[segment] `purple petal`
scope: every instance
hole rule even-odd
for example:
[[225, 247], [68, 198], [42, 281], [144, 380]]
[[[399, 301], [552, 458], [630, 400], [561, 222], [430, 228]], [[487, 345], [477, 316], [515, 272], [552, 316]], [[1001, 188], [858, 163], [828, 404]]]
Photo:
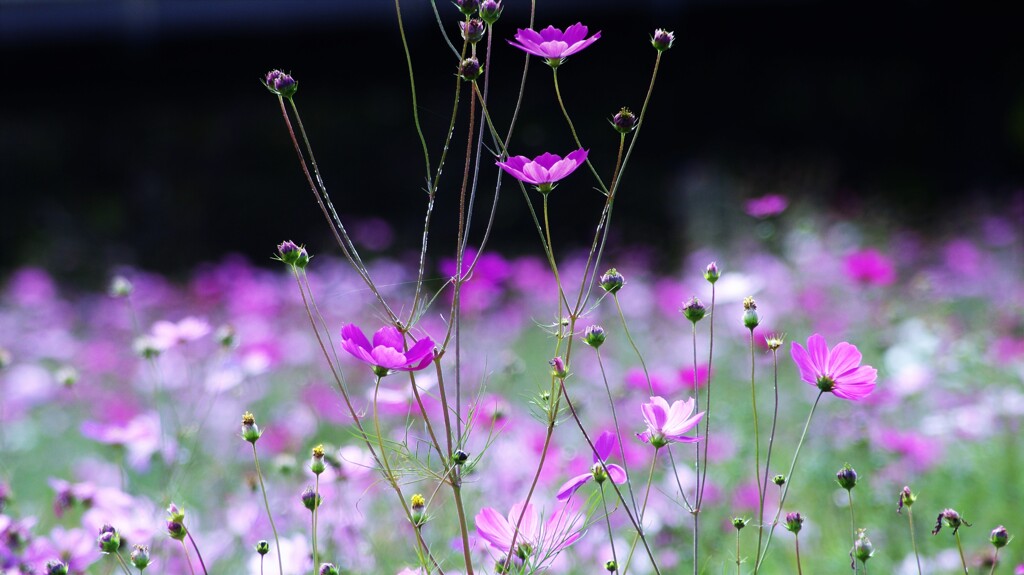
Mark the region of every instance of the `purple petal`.
[[428, 336], [420, 340], [407, 351], [405, 353], [407, 370], [412, 371], [418, 371], [425, 368], [433, 359], [433, 351], [435, 344]]
[[534, 158], [533, 163], [534, 163], [542, 167], [547, 171], [552, 169], [562, 158], [555, 154], [548, 152]]
[[512, 529], [507, 520], [492, 508], [482, 508], [476, 517], [475, 521], [478, 534], [498, 550], [507, 551], [512, 543], [513, 534]]
[[574, 44], [581, 41], [586, 37], [588, 30], [587, 26], [586, 26], [581, 23], [577, 23], [568, 27], [562, 35], [561, 39], [570, 44]]
[[524, 180], [534, 184], [548, 183], [554, 181], [548, 173], [548, 170], [536, 162], [525, 165], [523, 171], [525, 176]]
[[556, 28], [552, 25], [549, 25], [548, 27], [540, 31], [538, 35], [541, 42], [559, 41], [563, 40], [564, 34], [561, 30]]
[[404, 354], [394, 348], [386, 346], [376, 346], [370, 353], [374, 365], [390, 369], [400, 369], [406, 365], [406, 359]]
[[599, 460], [606, 460], [611, 454], [617, 443], [615, 434], [609, 431], [603, 431], [594, 443], [594, 447], [595, 455], [594, 459], [595, 463]]
[[568, 53], [569, 45], [562, 41], [551, 41], [542, 43], [538, 47], [543, 56], [543, 57], [552, 59], [564, 57]]
[[862, 355], [856, 347], [846, 342], [841, 342], [832, 349], [828, 369], [830, 375], [838, 380], [842, 375], [854, 370], [858, 367], [862, 359]]
[[875, 384], [877, 377], [877, 370], [870, 366], [862, 366], [848, 373], [836, 381], [837, 386], [844, 386], [870, 384]]
[[[514, 529], [517, 524], [519, 525], [520, 540], [525, 540], [529, 542], [535, 543], [538, 525], [538, 518], [533, 503], [526, 504], [525, 515], [523, 512], [523, 504], [520, 502], [513, 505], [509, 513], [508, 518], [510, 529]], [[520, 515], [524, 515], [520, 524]]]
[[360, 328], [354, 324], [350, 324], [344, 325], [341, 331], [341, 336], [343, 341], [347, 340], [352, 342], [353, 345], [368, 350], [372, 348], [370, 342]]
[[561, 486], [558, 491], [556, 497], [557, 500], [564, 500], [569, 498], [583, 485], [593, 478], [593, 474], [589, 472], [587, 473], [578, 475], [570, 479]]
[[809, 355], [803, 346], [796, 342], [792, 342], [791, 347], [791, 357], [797, 365], [802, 380], [812, 385], [816, 385], [817, 378], [817, 374], [814, 368]]
[[818, 376], [826, 374], [829, 361], [829, 351], [825, 339], [820, 334], [814, 333], [808, 340], [808, 351], [813, 368]]
[[607, 464], [606, 467], [608, 475], [614, 483], [623, 484], [627, 482], [627, 475], [623, 468], [614, 464]]
[[373, 336], [373, 347], [387, 346], [400, 351], [404, 349], [404, 343], [402, 334], [398, 329], [392, 326], [386, 326], [379, 329]]

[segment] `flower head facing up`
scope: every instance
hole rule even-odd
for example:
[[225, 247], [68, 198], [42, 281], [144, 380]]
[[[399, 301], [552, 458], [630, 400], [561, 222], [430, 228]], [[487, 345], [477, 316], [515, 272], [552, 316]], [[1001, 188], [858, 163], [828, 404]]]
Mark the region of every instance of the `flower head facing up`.
[[264, 84], [272, 93], [289, 99], [293, 97], [297, 90], [297, 83], [291, 75], [277, 69], [266, 73], [264, 80]]
[[556, 496], [557, 500], [565, 500], [572, 496], [579, 488], [592, 479], [600, 484], [609, 478], [616, 484], [624, 484], [627, 479], [624, 469], [617, 465], [604, 463], [612, 453], [617, 444], [615, 434], [609, 431], [604, 431], [594, 443], [594, 464], [588, 472], [581, 474], [570, 479], [561, 486]]
[[1012, 538], [1009, 535], [1007, 529], [1001, 525], [992, 530], [990, 534], [990, 541], [993, 546], [998, 549], [1006, 546]]
[[545, 58], [549, 66], [556, 68], [568, 57], [583, 50], [601, 37], [601, 33], [597, 32], [587, 39], [588, 28], [580, 22], [566, 28], [564, 32], [552, 26], [547, 27], [539, 32], [531, 29], [518, 29], [514, 40], [509, 40], [510, 44], [530, 54]]
[[659, 52], [663, 52], [671, 48], [674, 42], [674, 33], [663, 29], [656, 29], [651, 39], [651, 43]]
[[806, 348], [793, 341], [791, 348], [791, 355], [799, 370], [802, 380], [817, 387], [823, 392], [831, 392], [838, 397], [854, 401], [865, 399], [874, 389], [876, 384], [877, 370], [870, 366], [860, 366], [862, 355], [856, 347], [846, 342], [841, 342], [830, 350], [823, 336], [814, 333], [808, 340]]
[[897, 513], [901, 513], [904, 506], [910, 508], [916, 500], [916, 495], [911, 490], [909, 486], [904, 486], [904, 488], [900, 491], [897, 509]]
[[[493, 508], [483, 508], [476, 516], [475, 520], [477, 532], [481, 538], [488, 542], [495, 551], [502, 554], [507, 553], [515, 540], [515, 556], [524, 561], [534, 556], [539, 563], [551, 559], [559, 552], [576, 542], [584, 534], [577, 527], [578, 518], [564, 505], [560, 506], [543, 525], [532, 502], [525, 505], [521, 502], [513, 505], [506, 519]], [[538, 569], [543, 566], [535, 564]], [[516, 530], [517, 524], [519, 528], [517, 535]]]
[[531, 160], [524, 156], [510, 156], [505, 162], [499, 161], [495, 163], [507, 173], [522, 182], [535, 186], [541, 193], [546, 194], [553, 190], [558, 183], [573, 172], [586, 161], [589, 151], [581, 148], [568, 154], [565, 158], [549, 153], [542, 154]]
[[417, 371], [426, 368], [434, 358], [434, 342], [428, 337], [424, 337], [407, 350], [404, 350], [404, 342], [401, 332], [393, 326], [386, 326], [374, 333], [372, 345], [359, 327], [350, 323], [342, 328], [342, 348], [357, 358], [371, 365], [375, 374], [381, 378], [395, 371]]
[[637, 434], [638, 438], [645, 443], [649, 443], [658, 449], [672, 442], [694, 443], [699, 441], [700, 437], [691, 437], [682, 435], [697, 425], [704, 415], [703, 412], [693, 415], [697, 403], [691, 398], [685, 401], [677, 400], [670, 406], [664, 398], [657, 396], [651, 397], [651, 401], [641, 406], [642, 415], [648, 427], [647, 431]]
[[804, 520], [800, 512], [789, 512], [785, 518], [785, 527], [789, 532], [797, 533], [801, 530]]

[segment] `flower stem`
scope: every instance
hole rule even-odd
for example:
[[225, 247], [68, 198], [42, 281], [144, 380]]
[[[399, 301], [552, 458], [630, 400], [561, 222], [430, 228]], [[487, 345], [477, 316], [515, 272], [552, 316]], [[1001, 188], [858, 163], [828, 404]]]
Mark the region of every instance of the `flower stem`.
[[740, 530], [736, 528], [736, 559], [737, 575], [741, 575], [741, 567], [740, 544]]
[[[187, 544], [182, 539], [180, 544], [182, 544], [186, 560], [187, 563], [190, 569], [190, 574], [195, 575], [195, 571], [190, 559]], [[118, 558], [123, 562], [125, 561], [120, 556], [120, 554], [118, 554]]]
[[188, 538], [196, 552], [197, 557], [199, 561], [204, 574], [204, 575], [208, 575], [208, 572], [205, 566], [205, 563], [194, 539], [192, 536], [190, 531], [186, 530], [186, 533]]
[[[121, 555], [119, 551], [113, 553], [117, 558], [118, 562], [127, 575], [132, 575], [132, 574], [124, 559]], [[186, 552], [187, 554], [187, 549]], [[191, 563], [190, 566], [191, 568]]]
[[[700, 465], [700, 446], [696, 446], [695, 451], [695, 476], [696, 480], [694, 497], [695, 505], [692, 513], [694, 530], [693, 535], [693, 569], [694, 575], [698, 575], [699, 571], [699, 562], [698, 558], [699, 548], [699, 514], [701, 510], [699, 505], [700, 481], [701, 468]], [[697, 363], [697, 339], [696, 322], [692, 322], [692, 351], [695, 404], [698, 410], [700, 405]], [[700, 432], [699, 428], [700, 422], [696, 424], [694, 436], [700, 437]]]
[[791, 463], [789, 470], [786, 476], [786, 482], [781, 495], [778, 509], [772, 524], [765, 544], [760, 556], [757, 560], [756, 567], [759, 567], [767, 554], [772, 538], [774, 531], [778, 524], [778, 520], [781, 514], [787, 494], [793, 482], [793, 473], [810, 424], [817, 406], [824, 392], [820, 391], [810, 411]]
[[[849, 504], [851, 521], [851, 536], [853, 539], [854, 547], [852, 548], [856, 549], [855, 545], [857, 540], [856, 536], [855, 519], [854, 503], [852, 495], [852, 489], [847, 489], [848, 495]], [[859, 572], [856, 566], [857, 562], [855, 560], [853, 563], [855, 573]], [[866, 562], [865, 565], [866, 568]]]
[[992, 562], [992, 564], [989, 575], [993, 575], [995, 571], [996, 567], [998, 563], [999, 552], [999, 548], [996, 548]]
[[[773, 361], [773, 380], [774, 402], [772, 425], [766, 459], [762, 484], [761, 502], [762, 524], [763, 522], [763, 507], [769, 479], [771, 457], [772, 453], [778, 418], [779, 395], [778, 394], [778, 366], [777, 349], [772, 349]], [[761, 533], [761, 528], [759, 525], [759, 541]], [[757, 568], [755, 564], [755, 573]]]
[[[750, 355], [750, 371], [751, 393], [753, 416], [755, 447], [755, 476], [758, 489], [759, 502], [758, 527], [758, 539], [756, 557], [760, 555], [762, 544], [764, 521], [764, 493], [761, 480], [760, 457], [759, 427], [756, 396], [755, 377], [755, 363], [754, 330], [750, 328], [750, 337], [749, 341]], [[757, 574], [759, 570], [759, 565], [755, 562], [754, 574]]]
[[912, 544], [914, 551], [919, 575], [922, 575], [922, 571], [919, 553], [918, 550], [914, 528], [912, 512], [912, 508], [907, 506], [909, 527]]
[[[318, 559], [319, 557], [317, 543], [317, 524], [319, 505], [315, 504], [311, 513], [312, 552], [313, 554], [313, 575], [316, 575], [319, 563]], [[319, 483], [320, 475], [316, 474], [314, 490], [314, 502], [319, 502]]]
[[[572, 121], [566, 108], [561, 94], [558, 79], [557, 68], [552, 68], [554, 85], [557, 100], [570, 129], [575, 143], [579, 148], [583, 148], [583, 146]], [[603, 181], [596, 169], [588, 157], [586, 162], [597, 182], [601, 190], [607, 195], [610, 193], [608, 188]]]
[[611, 548], [612, 558], [616, 566], [618, 565], [617, 556], [616, 554], [614, 540], [606, 498], [604, 491], [604, 485], [602, 484], [600, 488], [602, 503], [604, 510], [606, 525], [608, 532], [610, 548]]
[[[624, 444], [615, 406], [603, 361], [599, 348], [595, 348], [599, 366], [608, 397], [609, 404], [617, 437], [622, 465], [627, 477], [631, 477], [624, 450]], [[633, 513], [638, 514], [636, 500], [632, 487], [632, 482], [631, 480], [626, 483], [630, 496]]]
[[706, 486], [706, 481], [708, 454], [709, 432], [710, 428], [711, 402], [712, 366], [713, 354], [715, 309], [715, 284], [711, 284], [712, 293], [709, 311], [709, 354], [706, 396], [706, 406], [703, 421], [705, 427], [704, 444], [704, 468], [701, 473], [700, 488], [695, 507], [699, 510], [702, 504], [704, 489]]
[[660, 449], [655, 449], [654, 456], [652, 460], [644, 496], [643, 503], [637, 518], [640, 528], [634, 538], [625, 564], [620, 572], [621, 575], [625, 575], [627, 571], [634, 553], [637, 543], [643, 532], [643, 521], [650, 494], [653, 481], [653, 477], [656, 466], [657, 458]]
[[802, 570], [800, 556], [799, 540], [798, 533], [795, 537], [795, 541], [796, 561], [798, 569], [798, 575], [802, 575]]
[[965, 575], [969, 575], [969, 573], [967, 564], [958, 530], [954, 530], [954, 535], [956, 539], [957, 545]]
[[255, 443], [251, 443], [253, 452], [255, 466], [261, 489], [268, 517], [272, 530], [274, 536], [277, 553], [276, 553], [279, 565], [280, 575], [283, 575], [283, 563], [280, 543], [279, 538], [270, 508], [267, 492], [261, 471], [257, 454]]

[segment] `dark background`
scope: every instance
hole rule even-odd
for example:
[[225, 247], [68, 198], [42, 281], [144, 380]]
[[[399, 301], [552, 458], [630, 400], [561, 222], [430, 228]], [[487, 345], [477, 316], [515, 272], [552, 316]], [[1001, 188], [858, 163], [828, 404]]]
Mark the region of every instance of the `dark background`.
[[[328, 231], [299, 170], [274, 98], [258, 82], [270, 67], [289, 69], [299, 81], [298, 103], [337, 208], [352, 221], [379, 215], [396, 227], [395, 251], [416, 247], [422, 226], [424, 166], [411, 119], [409, 87], [393, 4], [385, 0], [282, 1], [174, 0], [0, 2], [0, 44], [4, 74], [0, 106], [0, 185], [2, 190], [0, 276], [18, 265], [42, 265], [64, 277], [99, 280], [122, 263], [177, 274], [232, 252], [265, 262], [277, 242], [289, 237], [319, 252], [332, 252]], [[618, 139], [605, 120], [624, 105], [640, 109], [655, 56], [647, 40], [656, 26], [676, 31], [676, 46], [666, 54], [644, 129], [616, 210], [620, 242], [674, 241], [669, 255], [713, 238], [694, 235], [700, 218], [734, 218], [745, 198], [776, 192], [845, 215], [942, 234], [965, 225], [981, 210], [1000, 211], [1017, 202], [1024, 174], [1024, 42], [1012, 3], [900, 1], [769, 1], [629, 2], [552, 0], [538, 5], [537, 27], [583, 22], [604, 37], [559, 68], [562, 93], [598, 168], [610, 171]], [[427, 1], [402, 2], [425, 128], [435, 166], [451, 109], [456, 59], [445, 44]], [[548, 150], [563, 155], [574, 147], [555, 104], [550, 70], [534, 57], [513, 152], [533, 156]], [[524, 57], [504, 41], [528, 23], [528, 2], [507, 0], [506, 13], [495, 29], [491, 107], [500, 126], [507, 126]], [[561, 241], [585, 244], [598, 201], [586, 176], [576, 175], [552, 196]], [[493, 244], [510, 252], [535, 248], [518, 188], [505, 185]], [[465, 141], [465, 113], [461, 114], [439, 198], [436, 242], [449, 239]], [[456, 36], [457, 9], [443, 0], [437, 5], [447, 30]], [[482, 194], [489, 205], [494, 173], [485, 150]]]

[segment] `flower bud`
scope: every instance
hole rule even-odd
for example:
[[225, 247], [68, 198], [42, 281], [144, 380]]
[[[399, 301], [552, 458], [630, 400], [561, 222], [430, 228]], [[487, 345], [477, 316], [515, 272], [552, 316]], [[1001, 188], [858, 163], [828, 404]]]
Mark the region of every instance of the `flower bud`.
[[711, 262], [706, 268], [704, 275], [705, 278], [708, 282], [713, 284], [720, 278], [721, 274], [716, 262]]
[[479, 42], [483, 38], [485, 30], [485, 26], [483, 21], [477, 18], [472, 18], [466, 21], [459, 22], [462, 38], [472, 44]]
[[278, 255], [274, 258], [284, 263], [299, 269], [304, 269], [308, 264], [311, 258], [304, 246], [300, 246], [287, 239], [277, 246]]
[[774, 484], [781, 487], [782, 486], [786, 483], [786, 479], [785, 475], [781, 474], [778, 474], [774, 476], [772, 480]]
[[411, 515], [414, 525], [419, 526], [423, 525], [426, 521], [427, 518], [425, 512], [426, 500], [422, 494], [414, 494], [411, 498]]
[[166, 522], [166, 527], [168, 535], [171, 538], [180, 541], [184, 540], [188, 532], [184, 525], [179, 521], [171, 519]]
[[326, 468], [324, 449], [322, 443], [313, 448], [310, 469], [315, 475], [319, 475], [324, 472]]
[[256, 543], [255, 548], [256, 552], [260, 555], [263, 556], [269, 553], [269, 545], [268, 541], [264, 540], [260, 540]]
[[479, 15], [482, 20], [488, 24], [493, 25], [501, 16], [503, 9], [502, 0], [483, 0], [479, 7]]
[[706, 316], [706, 308], [699, 299], [692, 296], [690, 300], [686, 301], [680, 311], [681, 311], [685, 318], [695, 324]]
[[595, 462], [591, 468], [591, 473], [593, 478], [597, 484], [601, 484], [609, 477], [603, 466], [601, 462]]
[[760, 321], [757, 311], [756, 302], [752, 296], [747, 296], [743, 301], [744, 314], [743, 314], [742, 319], [743, 325], [751, 331], [759, 325]]
[[972, 525], [962, 518], [958, 512], [951, 508], [947, 508], [940, 513], [937, 518], [936, 524], [932, 532], [933, 535], [937, 534], [941, 529], [944, 523], [953, 530], [954, 536], [962, 525], [970, 526]]
[[558, 356], [549, 361], [552, 368], [552, 375], [560, 379], [565, 379], [568, 375], [567, 369], [562, 358]]
[[471, 16], [478, 10], [480, 4], [479, 0], [453, 0], [453, 2], [464, 15]]
[[736, 517], [732, 519], [732, 524], [734, 528], [738, 531], [743, 529], [747, 524], [748, 520], [740, 517]]
[[611, 268], [600, 277], [599, 281], [602, 288], [607, 292], [613, 294], [617, 293], [624, 285], [625, 281], [623, 275], [614, 268]]
[[897, 509], [897, 513], [901, 513], [903, 506], [910, 508], [916, 500], [917, 496], [912, 492], [908, 485], [906, 486], [900, 491]]
[[789, 512], [785, 518], [786, 523], [785, 525], [786, 529], [793, 533], [797, 533], [801, 530], [804, 519], [799, 512]]
[[453, 459], [456, 465], [462, 465], [466, 463], [469, 458], [469, 454], [465, 451], [461, 449], [458, 449], [453, 452]]
[[145, 545], [135, 544], [130, 555], [130, 559], [133, 565], [141, 571], [148, 567], [151, 559], [150, 554], [149, 547]]
[[613, 573], [617, 571], [618, 566], [616, 560], [608, 560], [605, 564], [605, 568], [609, 573]]
[[297, 91], [297, 83], [291, 75], [287, 74], [280, 70], [275, 69], [269, 72], [265, 75], [264, 82], [265, 86], [274, 94], [286, 98], [291, 99]]
[[119, 275], [112, 278], [108, 287], [108, 296], [116, 298], [121, 298], [128, 297], [133, 291], [133, 284], [125, 277]]
[[339, 575], [339, 571], [337, 567], [330, 563], [324, 563], [319, 567], [318, 575]]
[[611, 123], [615, 130], [622, 134], [627, 134], [631, 132], [637, 127], [638, 119], [634, 113], [627, 107], [622, 107], [619, 112], [614, 115], [611, 120]]
[[852, 490], [856, 486], [858, 477], [856, 472], [847, 462], [836, 474], [837, 481], [840, 486], [848, 491]]
[[160, 350], [153, 339], [148, 336], [140, 336], [135, 338], [132, 345], [136, 355], [145, 359], [152, 359], [160, 355]]
[[236, 332], [233, 326], [229, 324], [220, 325], [215, 332], [215, 338], [220, 345], [225, 348], [233, 348], [237, 343], [237, 337]]
[[322, 502], [322, 496], [314, 491], [313, 487], [307, 486], [303, 491], [300, 496], [301, 501], [304, 507], [313, 512]]
[[671, 48], [674, 42], [674, 33], [660, 28], [655, 30], [651, 40], [652, 45], [660, 52], [663, 52]]
[[771, 351], [776, 351], [783, 345], [784, 341], [784, 335], [780, 334], [770, 334], [765, 337], [766, 344]]
[[65, 365], [57, 369], [54, 375], [55, 379], [62, 385], [67, 388], [73, 387], [79, 378], [79, 373], [74, 367]]
[[482, 66], [476, 57], [470, 57], [462, 60], [458, 68], [458, 76], [465, 81], [473, 81], [480, 77], [482, 70]]
[[991, 531], [990, 537], [990, 541], [994, 547], [998, 549], [1006, 546], [1011, 539], [1005, 527], [1001, 525]]
[[250, 412], [246, 411], [243, 415], [242, 422], [242, 438], [247, 441], [253, 444], [261, 437], [262, 433], [255, 421], [254, 417]]
[[873, 556], [874, 550], [873, 544], [871, 542], [867, 537], [864, 529], [859, 529], [854, 546], [853, 553], [854, 558], [864, 563]]
[[583, 339], [584, 343], [596, 349], [600, 347], [606, 340], [606, 334], [604, 328], [598, 325], [591, 325], [586, 328], [584, 332], [584, 337]]
[[113, 528], [110, 524], [105, 524], [101, 527], [97, 543], [99, 550], [103, 553], [116, 553], [120, 547], [120, 536], [117, 530]]
[[68, 571], [68, 565], [60, 560], [49, 560], [45, 565], [44, 571], [45, 575], [67, 575]]

